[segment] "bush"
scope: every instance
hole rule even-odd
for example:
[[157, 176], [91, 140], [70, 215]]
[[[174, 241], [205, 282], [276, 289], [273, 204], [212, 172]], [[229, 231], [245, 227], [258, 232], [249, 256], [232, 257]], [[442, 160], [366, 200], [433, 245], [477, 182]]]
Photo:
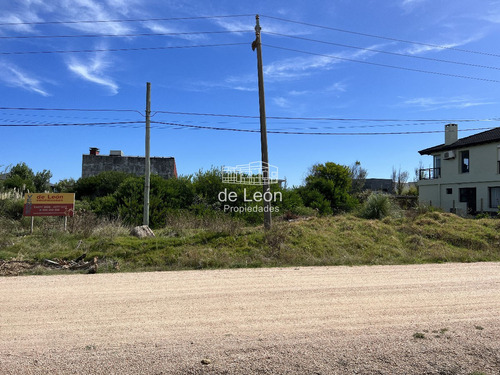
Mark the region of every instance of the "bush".
[[131, 177], [131, 174], [115, 171], [107, 171], [91, 177], [81, 178], [75, 183], [74, 188], [76, 199], [81, 199], [85, 197], [90, 199], [94, 199], [98, 197], [103, 197], [114, 193], [118, 188], [127, 178]]
[[[306, 185], [302, 192], [302, 199], [307, 206], [318, 209], [323, 214], [334, 213], [344, 211], [348, 211], [352, 209], [356, 206], [357, 202], [350, 194], [352, 182], [351, 179], [351, 171], [348, 167], [330, 162], [323, 164], [317, 164], [313, 166], [310, 173], [306, 178]], [[324, 198], [322, 200], [317, 193], [318, 193]], [[327, 209], [326, 205], [330, 206]]]
[[6, 199], [0, 199], [0, 216], [15, 220], [20, 220], [23, 216], [24, 200], [22, 199], [17, 199], [10, 198]]
[[388, 195], [379, 193], [372, 193], [368, 198], [364, 204], [361, 213], [362, 217], [369, 219], [381, 219], [385, 217], [390, 215], [392, 210], [392, 204]]

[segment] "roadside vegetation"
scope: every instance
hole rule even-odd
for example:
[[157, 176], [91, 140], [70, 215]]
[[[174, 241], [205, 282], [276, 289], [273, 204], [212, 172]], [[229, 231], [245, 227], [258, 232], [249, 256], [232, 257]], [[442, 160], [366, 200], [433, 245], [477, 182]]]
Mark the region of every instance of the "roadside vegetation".
[[[464, 218], [425, 207], [398, 202], [387, 194], [364, 192], [358, 178], [353, 179], [354, 172], [359, 176], [360, 163], [349, 167], [327, 163], [313, 166], [302, 187], [286, 188], [275, 187], [273, 191], [281, 193], [280, 211], [274, 213], [273, 227], [269, 232], [263, 229], [261, 212], [225, 213], [217, 194], [225, 189], [237, 192], [238, 199], [226, 203], [235, 207], [247, 204], [242, 198], [244, 186], [223, 184], [219, 170], [201, 171], [195, 175], [166, 180], [154, 175], [151, 184], [151, 221], [156, 237], [141, 239], [129, 235], [130, 228], [142, 222], [143, 179], [122, 173], [109, 172], [76, 181], [62, 181], [53, 188], [60, 192], [75, 192], [78, 200], [74, 217], [68, 219], [68, 229], [64, 232], [62, 217], [35, 218], [34, 233], [30, 235], [30, 218], [22, 217], [22, 188], [18, 185], [17, 195], [4, 188], [0, 206], [0, 272], [5, 261], [43, 265], [46, 259], [74, 260], [83, 255], [88, 259], [98, 258], [107, 267], [100, 267], [100, 271], [182, 270], [188, 269], [293, 266], [406, 264], [444, 262], [500, 261], [500, 220], [486, 217], [478, 219]], [[54, 271], [43, 268], [26, 268], [20, 273], [49, 273]], [[260, 187], [247, 187], [247, 195], [260, 191]]]

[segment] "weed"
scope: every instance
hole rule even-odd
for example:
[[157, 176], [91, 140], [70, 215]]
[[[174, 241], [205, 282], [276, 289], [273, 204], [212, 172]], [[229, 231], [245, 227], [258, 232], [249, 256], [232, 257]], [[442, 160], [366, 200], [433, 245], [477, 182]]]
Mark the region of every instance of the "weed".
[[273, 258], [279, 258], [281, 255], [290, 234], [290, 226], [283, 223], [284, 224], [275, 224], [272, 229], [266, 232], [264, 236], [265, 242], [269, 246], [269, 250], [268, 255]]
[[234, 236], [241, 232], [243, 225], [241, 221], [228, 215], [216, 212], [209, 214], [198, 216], [191, 212], [186, 210], [179, 210], [181, 211], [172, 212], [167, 215], [166, 224], [168, 229], [172, 230], [177, 234], [185, 234], [187, 231], [195, 229], [203, 229], [210, 232]]
[[421, 332], [417, 332], [413, 334], [413, 338], [416, 339], [425, 339], [425, 334]]
[[[168, 216], [167, 228], [155, 230], [156, 238], [140, 239], [129, 236], [128, 231], [120, 222], [97, 218], [82, 211], [79, 215], [68, 220], [69, 232], [62, 231], [62, 218], [35, 218], [35, 233], [29, 236], [29, 219], [15, 220], [0, 217], [0, 259], [10, 259], [20, 257], [26, 262], [39, 263], [46, 259], [75, 259], [85, 252], [90, 259], [96, 256], [100, 259], [119, 262], [121, 271], [190, 269], [197, 268], [221, 268], [286, 266], [414, 264], [438, 262], [459, 262], [500, 261], [500, 254], [497, 250], [500, 242], [500, 220], [474, 220], [461, 218], [455, 215], [437, 212], [428, 212], [414, 219], [389, 217], [382, 220], [368, 220], [349, 214], [316, 218], [309, 220], [298, 220], [291, 223], [275, 221], [271, 230], [265, 232], [262, 227], [245, 226], [237, 219], [222, 214], [199, 216], [187, 213]], [[102, 270], [116, 271], [111, 263]]]
[[369, 219], [381, 219], [385, 217], [390, 215], [392, 209], [393, 209], [391, 201], [388, 195], [384, 194], [376, 193], [372, 193], [368, 198], [364, 204], [361, 213], [362, 217]]

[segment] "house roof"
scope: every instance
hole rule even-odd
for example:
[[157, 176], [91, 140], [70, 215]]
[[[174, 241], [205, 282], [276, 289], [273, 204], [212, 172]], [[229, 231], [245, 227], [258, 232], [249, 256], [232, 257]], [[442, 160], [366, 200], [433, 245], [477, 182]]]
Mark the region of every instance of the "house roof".
[[472, 146], [500, 141], [500, 127], [498, 127], [493, 129], [473, 135], [460, 139], [453, 143], [449, 145], [442, 144], [418, 151], [422, 155], [430, 155], [437, 152], [452, 150], [459, 148], [467, 147]]

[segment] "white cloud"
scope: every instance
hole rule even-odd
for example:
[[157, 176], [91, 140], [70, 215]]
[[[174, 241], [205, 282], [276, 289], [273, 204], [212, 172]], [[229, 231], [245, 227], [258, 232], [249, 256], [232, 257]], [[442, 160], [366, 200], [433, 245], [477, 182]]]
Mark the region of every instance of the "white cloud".
[[403, 7], [412, 6], [418, 5], [418, 4], [427, 1], [425, 0], [403, 0], [401, 4]]
[[229, 89], [239, 91], [250, 92], [254, 92], [258, 91], [256, 79], [252, 79], [255, 84], [251, 84], [250, 80], [244, 79], [240, 80], [235, 77], [231, 77], [223, 81], [212, 82], [210, 81], [198, 81], [191, 83], [187, 85], [187, 89], [193, 91], [200, 92], [204, 92], [209, 91], [213, 89]]
[[500, 12], [499, 8], [500, 6], [500, 2], [496, 2], [496, 4], [492, 4], [492, 9], [494, 9], [495, 10], [490, 10], [487, 15], [483, 17], [483, 19], [492, 23], [500, 23]]
[[[271, 19], [263, 17], [260, 21], [260, 25], [262, 30], [262, 38], [270, 38], [264, 34], [268, 33], [274, 33], [290, 35], [307, 35], [312, 32], [296, 25], [292, 27], [278, 23]], [[213, 20], [214, 23], [226, 30], [234, 32], [245, 30], [254, 31], [255, 27], [255, 21], [246, 21], [222, 18], [218, 18]]]
[[250, 30], [248, 31], [254, 30], [255, 25], [254, 25], [249, 21], [242, 21], [237, 19], [235, 20], [231, 20], [224, 18], [218, 18], [213, 20], [214, 23], [226, 30], [229, 31], [235, 32], [245, 30]]
[[[129, 5], [124, 1], [115, 1], [107, 2], [91, 0], [59, 0], [58, 4], [65, 12], [65, 19], [76, 20], [107, 20], [119, 18], [128, 14]], [[132, 32], [128, 23], [116, 23], [104, 22], [102, 23], [85, 23], [67, 24], [67, 26], [77, 30], [96, 33], [117, 34], [122, 34]]]
[[[31, 22], [35, 22], [40, 20], [34, 13], [27, 12], [21, 15], [12, 13], [10, 14], [5, 14], [0, 16], [0, 23], [16, 23]], [[35, 29], [34, 25], [29, 25], [23, 24], [25, 25], [15, 25], [2, 27], [0, 30], [0, 34], [8, 34], [7, 30], [13, 30], [17, 32], [24, 33], [34, 33]]]
[[26, 90], [32, 92], [36, 93], [43, 96], [50, 96], [50, 94], [44, 89], [41, 81], [30, 74], [24, 71], [20, 68], [13, 64], [4, 62], [0, 62], [0, 80], [9, 86], [14, 87], [18, 87]]
[[327, 88], [326, 91], [333, 92], [346, 92], [347, 86], [345, 83], [341, 82], [336, 82]]
[[272, 99], [275, 105], [282, 108], [286, 108], [290, 107], [289, 101], [286, 98], [282, 97], [276, 97]]
[[412, 11], [413, 9], [417, 7], [421, 4], [427, 1], [428, 0], [402, 0], [400, 3], [400, 7], [404, 9], [406, 13], [408, 13]]
[[421, 97], [409, 99], [401, 103], [405, 106], [409, 106], [416, 107], [426, 110], [451, 109], [462, 109], [466, 108], [479, 106], [497, 104], [494, 102], [490, 102], [483, 99], [475, 99], [465, 96], [459, 96], [455, 97]]
[[[173, 33], [180, 33], [187, 32], [184, 30], [177, 29], [170, 27], [166, 26], [157, 22], [147, 22], [149, 23], [144, 23], [144, 27], [154, 33], [164, 34]], [[172, 35], [171, 37], [179, 38], [186, 40], [199, 40], [206, 39], [206, 36], [201, 34], [186, 34], [184, 35]]]
[[468, 38], [458, 41], [454, 42], [442, 43], [428, 43], [431, 45], [417, 45], [407, 48], [403, 50], [399, 51], [399, 53], [404, 53], [412, 55], [417, 55], [422, 54], [433, 51], [441, 51], [447, 48], [454, 48], [465, 45], [472, 42], [476, 41], [482, 38], [484, 36], [481, 34], [476, 34], [478, 35], [468, 37]]
[[[268, 79], [275, 80], [288, 80], [302, 78], [310, 75], [317, 71], [333, 69], [332, 68], [337, 64], [351, 60], [363, 60], [373, 55], [377, 54], [377, 52], [366, 50], [359, 50], [354, 52], [350, 51], [346, 51], [332, 54], [324, 54], [324, 56], [314, 56], [291, 58], [281, 60], [268, 64], [264, 69], [264, 73]], [[375, 45], [367, 48], [369, 49], [375, 49], [379, 46]]]
[[103, 86], [109, 90], [112, 95], [117, 94], [119, 88], [112, 78], [106, 76], [106, 72], [111, 66], [111, 62], [104, 59], [107, 56], [102, 53], [97, 53], [94, 57], [85, 61], [85, 60], [74, 57], [69, 60], [67, 64], [68, 69], [74, 73], [79, 77], [90, 82]]

